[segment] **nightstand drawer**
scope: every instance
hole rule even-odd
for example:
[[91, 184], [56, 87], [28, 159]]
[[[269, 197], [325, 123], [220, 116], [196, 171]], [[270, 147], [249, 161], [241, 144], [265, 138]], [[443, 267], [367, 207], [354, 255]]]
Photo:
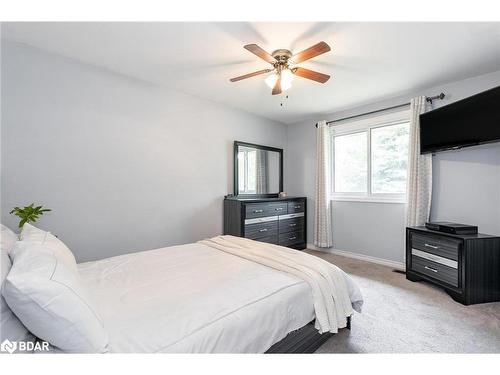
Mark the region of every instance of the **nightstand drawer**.
[[451, 259], [458, 262], [458, 255], [459, 251], [462, 241], [457, 239], [436, 235], [428, 234], [422, 235], [417, 233], [413, 233], [411, 237], [411, 248], [416, 249], [442, 257]]
[[432, 278], [438, 280], [455, 287], [459, 287], [458, 278], [458, 269], [450, 267], [444, 265], [412, 254], [411, 261], [411, 270], [423, 274]]
[[458, 262], [454, 260], [436, 255], [431, 253], [422, 251], [417, 249], [412, 249], [412, 256], [416, 256], [417, 257], [435, 262], [451, 268], [458, 269]]

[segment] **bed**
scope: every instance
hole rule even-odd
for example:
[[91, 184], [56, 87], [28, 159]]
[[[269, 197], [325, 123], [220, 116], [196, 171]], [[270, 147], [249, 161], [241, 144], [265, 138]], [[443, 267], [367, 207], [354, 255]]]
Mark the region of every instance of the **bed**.
[[360, 310], [363, 301], [359, 289], [347, 274], [332, 264], [306, 253], [284, 247], [233, 236], [218, 236], [191, 244], [167, 247], [78, 264], [69, 248], [58, 238], [29, 224], [25, 224], [18, 242], [14, 233], [9, 247], [2, 244], [2, 272], [1, 276], [2, 328], [1, 333], [8, 333], [3, 339], [15, 340], [28, 334], [52, 345], [53, 352], [78, 353], [253, 353], [312, 352], [335, 332], [349, 326], [351, 314]]
[[[108, 351], [113, 353], [241, 353], [312, 352], [333, 334], [319, 334], [313, 324], [315, 317], [311, 289], [307, 283], [294, 276], [213, 248], [201, 243], [195, 243], [129, 254], [96, 261], [78, 264], [78, 271], [103, 321], [109, 336]], [[353, 308], [359, 312], [362, 302], [361, 293], [349, 276], [343, 272]]]

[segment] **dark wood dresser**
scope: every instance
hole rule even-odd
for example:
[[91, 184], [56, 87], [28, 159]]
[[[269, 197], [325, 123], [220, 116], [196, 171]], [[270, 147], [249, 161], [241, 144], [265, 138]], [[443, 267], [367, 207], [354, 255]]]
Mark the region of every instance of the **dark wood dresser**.
[[307, 241], [306, 234], [306, 197], [272, 198], [241, 198], [229, 196], [224, 199], [224, 234], [232, 235], [269, 243], [276, 244], [297, 249], [305, 249]]
[[453, 299], [465, 305], [490, 302], [500, 301], [500, 237], [482, 234], [468, 235], [455, 235], [430, 230], [424, 227], [408, 227], [406, 241], [406, 279], [413, 281], [426, 280], [444, 288]]

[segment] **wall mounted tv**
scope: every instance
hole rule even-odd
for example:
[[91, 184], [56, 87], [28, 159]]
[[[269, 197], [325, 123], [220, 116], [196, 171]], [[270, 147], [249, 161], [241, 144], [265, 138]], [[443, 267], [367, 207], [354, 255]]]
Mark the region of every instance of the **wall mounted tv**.
[[500, 86], [448, 105], [425, 113], [420, 116], [421, 154], [430, 153], [476, 145], [484, 143], [495, 142], [500, 142]]

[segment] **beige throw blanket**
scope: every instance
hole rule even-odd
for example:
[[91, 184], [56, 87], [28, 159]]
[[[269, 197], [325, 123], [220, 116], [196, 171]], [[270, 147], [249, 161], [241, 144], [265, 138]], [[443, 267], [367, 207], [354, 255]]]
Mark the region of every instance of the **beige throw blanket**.
[[346, 282], [341, 270], [334, 265], [319, 258], [303, 252], [280, 246], [227, 235], [210, 238], [199, 242], [210, 247], [235, 255], [295, 276], [306, 282], [311, 288], [316, 319], [315, 327], [320, 333], [329, 332], [336, 333], [338, 329], [346, 327], [347, 317], [353, 314], [353, 310], [349, 296]]

